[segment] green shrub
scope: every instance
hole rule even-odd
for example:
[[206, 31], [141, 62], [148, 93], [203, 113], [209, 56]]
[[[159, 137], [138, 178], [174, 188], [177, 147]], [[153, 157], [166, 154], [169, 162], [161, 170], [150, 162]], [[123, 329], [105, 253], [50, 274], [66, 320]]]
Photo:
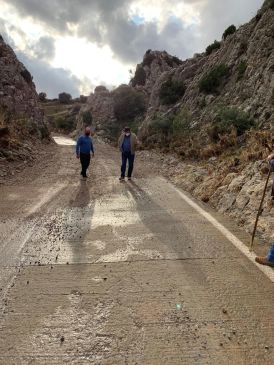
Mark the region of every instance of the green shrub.
[[224, 31], [223, 36], [224, 41], [228, 36], [233, 34], [235, 33], [237, 29], [236, 29], [235, 25], [232, 25], [230, 26]]
[[265, 0], [261, 9], [261, 11], [265, 11], [269, 9], [270, 9], [274, 10], [274, 0]]
[[168, 105], [176, 103], [184, 94], [186, 90], [184, 83], [178, 81], [174, 81], [171, 79], [169, 79], [161, 85], [159, 96], [162, 104]]
[[157, 117], [153, 120], [152, 121], [150, 125], [151, 129], [155, 132], [159, 132], [166, 136], [172, 132], [172, 127], [173, 125], [172, 120], [170, 117], [166, 117], [162, 116], [163, 117]]
[[220, 65], [214, 67], [213, 69], [203, 76], [199, 83], [199, 88], [201, 92], [210, 93], [216, 92], [218, 88], [223, 80], [229, 73], [229, 68], [228, 66], [224, 64], [220, 64]]
[[221, 43], [219, 41], [215, 40], [214, 43], [210, 44], [206, 49], [206, 55], [209, 55], [214, 51], [220, 48], [221, 47]]
[[62, 129], [66, 131], [70, 131], [72, 128], [72, 124], [70, 120], [66, 118], [62, 117], [58, 117], [56, 120], [56, 128], [58, 129]]
[[29, 85], [32, 81], [32, 77], [30, 73], [27, 69], [24, 69], [24, 70], [20, 72], [21, 75], [25, 80]]
[[69, 104], [71, 102], [72, 98], [72, 97], [69, 93], [63, 92], [59, 94], [58, 97], [60, 103], [65, 104]]
[[172, 124], [172, 131], [174, 136], [185, 135], [189, 134], [190, 133], [191, 123], [191, 116], [187, 109], [182, 109], [179, 114], [174, 117]]
[[222, 135], [229, 133], [233, 130], [231, 129], [236, 129], [238, 137], [246, 131], [252, 128], [255, 124], [254, 120], [248, 116], [248, 114], [236, 108], [223, 107], [218, 111], [216, 120], [213, 125], [215, 129], [214, 133]]
[[92, 115], [90, 111], [86, 111], [84, 112], [83, 113], [82, 118], [83, 122], [86, 126], [90, 126], [92, 123]]
[[45, 92], [40, 92], [38, 95], [39, 101], [44, 102], [46, 101], [47, 95]]
[[246, 61], [241, 61], [239, 65], [238, 66], [238, 75], [237, 79], [239, 80], [242, 79], [244, 75], [247, 68], [247, 65]]
[[248, 49], [248, 43], [247, 41], [243, 41], [240, 43], [239, 50], [239, 56], [243, 55], [244, 54], [245, 54]]
[[114, 104], [114, 112], [118, 122], [127, 124], [134, 120], [137, 117], [144, 114], [146, 107], [144, 96], [141, 92], [138, 92], [132, 88], [128, 86], [120, 86], [113, 92]]

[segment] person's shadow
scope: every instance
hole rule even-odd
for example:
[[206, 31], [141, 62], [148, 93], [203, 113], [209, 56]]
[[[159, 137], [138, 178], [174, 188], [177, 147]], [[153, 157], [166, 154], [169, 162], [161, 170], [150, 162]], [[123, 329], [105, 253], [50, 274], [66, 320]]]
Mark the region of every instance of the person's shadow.
[[87, 180], [81, 180], [77, 191], [74, 199], [70, 201], [70, 210], [68, 214], [67, 220], [67, 224], [72, 228], [72, 232], [68, 238], [68, 242], [70, 245], [72, 252], [72, 261], [75, 263], [80, 263], [85, 261], [88, 255], [88, 248], [85, 243], [86, 237], [90, 231], [91, 227], [91, 222], [94, 210], [94, 202], [91, 201], [90, 192], [90, 188]]

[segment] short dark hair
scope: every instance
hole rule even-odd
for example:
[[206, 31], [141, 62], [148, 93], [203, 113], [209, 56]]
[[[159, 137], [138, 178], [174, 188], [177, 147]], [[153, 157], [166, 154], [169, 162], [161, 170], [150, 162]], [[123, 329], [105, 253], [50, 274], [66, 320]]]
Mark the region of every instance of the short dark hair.
[[130, 132], [130, 127], [125, 127], [124, 130], [124, 132]]

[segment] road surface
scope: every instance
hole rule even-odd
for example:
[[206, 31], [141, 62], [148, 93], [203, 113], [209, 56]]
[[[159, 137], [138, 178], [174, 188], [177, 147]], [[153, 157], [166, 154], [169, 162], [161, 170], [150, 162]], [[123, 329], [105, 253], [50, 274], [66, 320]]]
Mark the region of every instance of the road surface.
[[[80, 181], [78, 162], [75, 158], [73, 142], [59, 137], [48, 158], [39, 162], [32, 172], [27, 170], [19, 179], [0, 187], [0, 288], [1, 305], [0, 328], [0, 365], [44, 364], [145, 365], [171, 365], [274, 364], [274, 294], [270, 271], [264, 273], [235, 246], [226, 232], [216, 226], [217, 221], [240, 241], [247, 242], [248, 238], [230, 222], [215, 214], [196, 202], [189, 204], [188, 197], [155, 172], [148, 162], [137, 160], [135, 179], [131, 182], [120, 183], [118, 179], [119, 167], [119, 155], [114, 148], [96, 142], [96, 158], [92, 161], [89, 180]], [[208, 212], [213, 221], [208, 220]]]

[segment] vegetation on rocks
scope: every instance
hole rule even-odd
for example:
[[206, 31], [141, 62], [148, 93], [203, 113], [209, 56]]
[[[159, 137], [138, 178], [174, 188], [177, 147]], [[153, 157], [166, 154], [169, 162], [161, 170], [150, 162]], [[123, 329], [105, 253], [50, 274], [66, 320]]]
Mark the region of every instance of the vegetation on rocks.
[[235, 33], [237, 29], [235, 25], [232, 25], [228, 27], [224, 32], [222, 38], [225, 40], [228, 36], [233, 34]]
[[206, 48], [206, 55], [209, 55], [214, 51], [220, 48], [221, 46], [221, 42], [220, 42], [216, 40]]
[[83, 117], [83, 122], [86, 126], [90, 126], [92, 123], [92, 115], [90, 111], [85, 111], [84, 113], [83, 111], [82, 119]]
[[59, 94], [58, 97], [59, 102], [63, 104], [69, 104], [71, 102], [72, 98], [72, 97], [69, 93], [63, 92]]
[[208, 134], [210, 138], [213, 142], [220, 140], [223, 135], [229, 134], [234, 131], [238, 137], [240, 136], [250, 129], [256, 125], [253, 119], [249, 117], [247, 113], [236, 108], [230, 107], [221, 107], [218, 111], [215, 120], [212, 125], [208, 130]]
[[265, 0], [261, 9], [261, 11], [264, 11], [270, 9], [274, 10], [274, 0]]
[[247, 68], [247, 62], [245, 61], [241, 61], [238, 66], [238, 74], [237, 79], [239, 80], [243, 78]]
[[208, 73], [204, 75], [200, 81], [199, 86], [200, 91], [208, 94], [210, 93], [214, 93], [218, 91], [218, 89], [222, 82], [229, 73], [229, 68], [228, 66], [224, 64], [220, 64], [220, 65], [213, 67]]
[[184, 94], [186, 90], [186, 88], [183, 82], [175, 81], [170, 78], [165, 82], [161, 85], [160, 91], [159, 94], [160, 100], [163, 104], [168, 105], [176, 103]]

